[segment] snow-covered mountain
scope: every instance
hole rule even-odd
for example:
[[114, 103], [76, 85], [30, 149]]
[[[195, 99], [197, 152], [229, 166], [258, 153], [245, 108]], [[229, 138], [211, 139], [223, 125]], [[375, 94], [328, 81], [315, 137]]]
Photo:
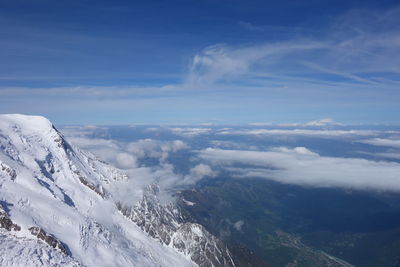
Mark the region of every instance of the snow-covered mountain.
[[173, 204], [163, 205], [159, 203], [155, 189], [156, 185], [146, 190], [140, 203], [122, 204], [118, 201], [118, 189], [128, 184], [129, 177], [119, 170], [97, 159], [91, 154], [70, 145], [48, 120], [42, 117], [18, 115], [0, 115], [0, 266], [178, 266], [233, 266], [234, 264], [225, 245], [199, 225], [189, 222]]
[[309, 123], [304, 124], [304, 126], [315, 127], [333, 126], [343, 126], [343, 124], [337, 122], [330, 118], [324, 118], [326, 119], [322, 119], [308, 122]]

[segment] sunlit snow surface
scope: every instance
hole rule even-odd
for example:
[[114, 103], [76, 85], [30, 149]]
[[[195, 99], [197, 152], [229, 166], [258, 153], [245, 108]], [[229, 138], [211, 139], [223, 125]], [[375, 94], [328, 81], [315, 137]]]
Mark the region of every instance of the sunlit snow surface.
[[23, 266], [29, 267], [34, 266], [74, 267], [79, 267], [83, 266], [79, 262], [57, 250], [53, 249], [46, 244], [45, 243], [30, 239], [16, 237], [4, 230], [0, 230], [0, 266], [20, 267]]
[[[13, 222], [21, 226], [21, 231], [6, 232], [2, 231], [0, 235], [1, 266], [33, 266], [42, 265], [79, 266], [78, 262], [88, 266], [189, 266], [194, 264], [172, 249], [149, 237], [117, 210], [113, 197], [128, 179], [122, 172], [98, 160], [93, 156], [66, 143], [48, 120], [42, 117], [15, 115], [0, 115], [0, 162], [4, 167], [0, 167], [0, 188], [1, 204], [7, 211]], [[28, 229], [34, 226], [38, 226], [64, 243], [72, 258], [48, 247], [42, 242], [36, 247], [37, 240]]]

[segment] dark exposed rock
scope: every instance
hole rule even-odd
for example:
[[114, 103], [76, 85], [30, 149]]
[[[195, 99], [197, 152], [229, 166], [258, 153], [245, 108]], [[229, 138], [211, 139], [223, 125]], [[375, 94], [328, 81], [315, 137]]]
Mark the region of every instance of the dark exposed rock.
[[1, 171], [7, 174], [11, 179], [11, 180], [15, 180], [15, 179], [17, 175], [14, 169], [13, 169], [4, 163], [0, 162], [0, 171]]
[[75, 175], [76, 173], [78, 177], [80, 181], [80, 182], [92, 190], [99, 195], [104, 198], [104, 193], [101, 187], [99, 188], [93, 184], [88, 181], [85, 177], [81, 175], [79, 171], [74, 171]]
[[47, 233], [42, 229], [39, 227], [31, 227], [29, 229], [31, 233], [31, 234], [44, 241], [49, 245], [54, 248], [56, 248], [60, 250], [62, 252], [67, 255], [69, 255], [67, 247], [59, 240], [55, 237], [52, 235]]
[[63, 148], [67, 153], [73, 151], [72, 147], [66, 142], [63, 135], [53, 126], [52, 127], [56, 133], [54, 140], [55, 143], [57, 143], [58, 147]]
[[2, 205], [0, 205], [0, 227], [5, 229], [9, 231], [13, 230], [16, 231], [20, 231], [21, 229], [21, 227], [13, 222], [9, 217]]

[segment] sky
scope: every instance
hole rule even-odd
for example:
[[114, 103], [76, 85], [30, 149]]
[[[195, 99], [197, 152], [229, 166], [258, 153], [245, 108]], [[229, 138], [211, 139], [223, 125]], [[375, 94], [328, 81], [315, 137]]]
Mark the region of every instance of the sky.
[[56, 124], [166, 124], [193, 123], [235, 124], [260, 122], [273, 123], [294, 123], [326, 118], [349, 124], [400, 124], [400, 7], [397, 1], [315, 1], [227, 1], [223, 0], [205, 1], [34, 1], [24, 0], [0, 1], [0, 113], [20, 113], [46, 116]]

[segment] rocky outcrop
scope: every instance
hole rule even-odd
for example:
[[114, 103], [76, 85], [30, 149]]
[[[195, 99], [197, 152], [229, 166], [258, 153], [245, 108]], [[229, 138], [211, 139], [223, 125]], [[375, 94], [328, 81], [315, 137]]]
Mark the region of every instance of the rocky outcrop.
[[37, 238], [42, 240], [52, 247], [55, 248], [59, 249], [62, 252], [67, 255], [69, 255], [68, 251], [66, 247], [62, 242], [52, 235], [47, 233], [42, 229], [39, 227], [32, 227], [28, 229], [30, 231], [32, 235], [36, 236]]
[[9, 217], [7, 213], [1, 204], [0, 205], [0, 227], [5, 229], [9, 231], [20, 231], [21, 229], [21, 227], [13, 222]]
[[194, 223], [183, 223], [172, 236], [170, 245], [171, 245], [186, 255], [190, 255], [191, 259], [200, 266], [235, 266], [230, 252], [223, 242], [211, 234], [201, 225]]
[[162, 205], [158, 198], [158, 187], [152, 184], [148, 189], [139, 203], [133, 207], [130, 207], [117, 202], [117, 206], [121, 213], [134, 222], [144, 231], [154, 238], [166, 245], [172, 247], [181, 253], [189, 257], [201, 267], [216, 266], [235, 266], [229, 250], [223, 242], [211, 234], [202, 226], [196, 223], [190, 222], [190, 218], [184, 216], [178, 207], [173, 204]]
[[6, 164], [0, 161], [0, 171], [7, 175], [11, 180], [15, 180], [15, 179], [17, 176], [16, 171]]
[[104, 194], [102, 189], [101, 187], [99, 188], [97, 187], [93, 184], [89, 182], [88, 181], [85, 177], [80, 175], [79, 172], [75, 174], [77, 174], [79, 179], [82, 184], [86, 186], [90, 189], [92, 190], [99, 195], [104, 198]]

